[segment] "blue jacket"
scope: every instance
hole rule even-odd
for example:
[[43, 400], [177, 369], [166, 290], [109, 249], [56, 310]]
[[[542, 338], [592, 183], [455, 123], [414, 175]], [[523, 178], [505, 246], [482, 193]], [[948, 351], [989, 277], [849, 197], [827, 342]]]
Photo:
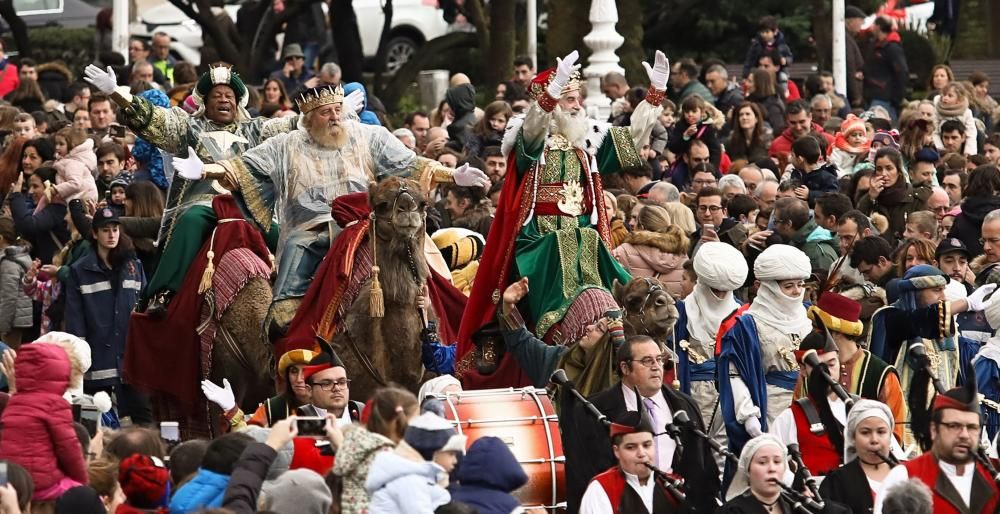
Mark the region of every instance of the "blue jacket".
[[179, 488], [171, 499], [169, 509], [172, 514], [184, 514], [190, 512], [197, 512], [206, 508], [217, 508], [222, 506], [224, 496], [231, 476], [216, 473], [205, 469], [199, 469], [196, 475], [188, 482]]
[[452, 500], [462, 502], [475, 507], [480, 514], [508, 514], [514, 511], [521, 503], [509, 493], [525, 484], [528, 478], [517, 459], [503, 441], [496, 437], [487, 436], [476, 440], [468, 450], [466, 455], [456, 473], [459, 484], [452, 492]]
[[92, 354], [92, 366], [84, 376], [88, 386], [99, 387], [120, 384], [125, 352], [126, 335], [131, 313], [146, 282], [141, 262], [133, 256], [116, 269], [110, 270], [99, 260], [95, 249], [88, 249], [87, 253], [71, 265], [64, 292], [66, 296], [65, 319], [67, 332], [85, 339], [90, 343]]

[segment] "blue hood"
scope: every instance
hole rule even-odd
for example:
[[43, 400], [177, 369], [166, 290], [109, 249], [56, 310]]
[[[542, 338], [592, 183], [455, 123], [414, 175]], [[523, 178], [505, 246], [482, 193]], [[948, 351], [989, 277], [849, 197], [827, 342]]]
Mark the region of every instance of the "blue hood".
[[518, 461], [504, 442], [496, 437], [481, 437], [470, 446], [460, 466], [456, 472], [456, 477], [461, 485], [476, 485], [506, 492], [512, 492], [527, 483], [528, 478]]
[[169, 509], [172, 514], [180, 514], [199, 511], [205, 508], [214, 508], [221, 507], [225, 493], [230, 477], [204, 469], [200, 469], [193, 478], [178, 489], [169, 503]]
[[361, 122], [365, 124], [381, 126], [381, 124], [378, 118], [374, 112], [368, 109], [368, 98], [366, 90], [362, 84], [356, 82], [352, 82], [344, 85], [344, 94], [346, 96], [354, 91], [359, 90], [364, 94], [364, 102], [361, 110], [358, 114]]

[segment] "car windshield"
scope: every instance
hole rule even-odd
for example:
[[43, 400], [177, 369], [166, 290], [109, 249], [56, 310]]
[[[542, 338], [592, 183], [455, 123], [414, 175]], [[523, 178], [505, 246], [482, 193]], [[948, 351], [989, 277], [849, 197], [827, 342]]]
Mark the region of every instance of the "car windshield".
[[14, 0], [14, 6], [18, 14], [22, 15], [31, 13], [52, 12], [60, 12], [62, 9], [63, 0]]

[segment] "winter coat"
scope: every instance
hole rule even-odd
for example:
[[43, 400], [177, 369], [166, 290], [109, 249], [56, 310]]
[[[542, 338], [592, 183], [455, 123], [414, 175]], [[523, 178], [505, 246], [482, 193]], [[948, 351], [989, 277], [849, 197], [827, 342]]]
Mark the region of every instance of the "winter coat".
[[97, 187], [94, 177], [97, 166], [97, 160], [93, 146], [93, 140], [88, 138], [84, 142], [70, 150], [66, 156], [56, 161], [53, 166], [57, 172], [57, 177], [54, 189], [65, 202], [75, 199], [90, 200], [97, 203], [98, 197]]
[[51, 264], [53, 257], [69, 239], [70, 235], [64, 219], [67, 207], [63, 204], [49, 204], [39, 212], [33, 213], [23, 193], [15, 192], [9, 195], [11, 212], [18, 233], [25, 239], [31, 243], [33, 257], [38, 258], [42, 264]]
[[680, 106], [681, 103], [688, 98], [695, 95], [702, 97], [707, 103], [712, 104], [714, 103], [714, 98], [710, 90], [703, 84], [694, 78], [677, 92], [677, 98], [676, 105]]
[[791, 239], [791, 244], [802, 251], [809, 259], [813, 270], [820, 269], [829, 271], [832, 265], [839, 255], [839, 242], [836, 235], [818, 225], [814, 219], [810, 219], [807, 223], [797, 230]]
[[471, 84], [461, 84], [450, 88], [446, 91], [445, 99], [453, 112], [454, 120], [447, 128], [450, 141], [455, 142], [464, 146], [468, 133], [476, 122], [475, 111], [475, 90]]
[[713, 166], [718, 170], [721, 158], [722, 148], [717, 129], [712, 125], [712, 120], [708, 120], [700, 123], [698, 130], [694, 136], [688, 139], [684, 139], [684, 133], [690, 126], [685, 120], [681, 119], [676, 122], [670, 133], [668, 140], [667, 148], [672, 152], [679, 157], [689, 152], [691, 144], [694, 139], [702, 140], [708, 148], [710, 153], [710, 160]]
[[[16, 89], [20, 84], [19, 72], [17, 66], [12, 63], [8, 58], [4, 58], [0, 63], [0, 97], [4, 97]], [[33, 111], [25, 111], [29, 112]]]
[[7, 459], [24, 467], [31, 475], [35, 490], [34, 500], [55, 499], [60, 493], [60, 483], [68, 479], [86, 485], [88, 477], [82, 449], [73, 426], [72, 407], [62, 396], [71, 383], [79, 379], [82, 369], [79, 361], [57, 345], [45, 343], [22, 344], [15, 361], [15, 374], [17, 378], [17, 393], [11, 396], [0, 420], [3, 429], [0, 438], [0, 458]]
[[32, 261], [26, 249], [20, 246], [12, 245], [0, 251], [0, 335], [5, 334], [16, 328], [24, 328], [33, 326], [33, 311], [32, 300], [24, 291], [22, 280], [27, 270], [31, 267]]
[[973, 257], [983, 254], [983, 247], [980, 241], [983, 222], [986, 215], [993, 210], [1000, 209], [1000, 197], [992, 196], [984, 197], [977, 196], [966, 198], [961, 207], [961, 213], [957, 216], [947, 237], [960, 239]]
[[770, 44], [763, 41], [759, 34], [753, 38], [745, 58], [742, 74], [743, 77], [748, 76], [753, 69], [758, 67], [760, 58], [767, 52], [775, 48], [781, 57], [785, 59], [785, 64], [783, 65], [779, 62], [774, 63], [779, 69], [783, 69], [792, 64], [793, 60], [793, 55], [784, 38], [784, 34], [780, 31], [776, 31], [774, 39]]
[[396, 451], [379, 453], [372, 462], [366, 482], [366, 488], [370, 496], [368, 514], [432, 514], [437, 508], [451, 501], [449, 491], [436, 484], [438, 473], [443, 473], [443, 469], [432, 462], [424, 461], [417, 452], [402, 441]]
[[254, 442], [247, 446], [234, 467], [225, 491], [222, 507], [238, 514], [248, 514], [257, 512], [257, 502], [263, 483], [271, 465], [277, 457], [277, 452], [267, 444]]
[[172, 497], [169, 504], [169, 509], [172, 514], [186, 514], [190, 512], [198, 512], [206, 508], [216, 508], [222, 506], [225, 493], [230, 480], [230, 476], [217, 473], [204, 469], [199, 469], [196, 475], [177, 490]]
[[98, 258], [96, 250], [92, 249], [80, 259], [72, 264], [64, 290], [66, 297], [65, 315], [66, 331], [92, 342], [92, 365], [85, 377], [89, 386], [100, 387], [119, 384], [124, 361], [126, 334], [131, 313], [146, 283], [141, 262], [135, 257], [130, 258], [113, 270], [107, 268]]
[[687, 260], [686, 248], [677, 244], [681, 242], [665, 234], [641, 230], [631, 233], [624, 242], [612, 251], [613, 256], [635, 278], [654, 278], [660, 281], [669, 292], [677, 298], [682, 292], [681, 282], [683, 275], [683, 265]]
[[61, 101], [64, 99], [70, 99], [69, 88], [75, 80], [73, 72], [60, 62], [48, 62], [37, 65], [38, 84], [42, 90], [46, 98]]
[[395, 444], [385, 436], [369, 431], [359, 425], [347, 430], [344, 435], [344, 441], [338, 450], [332, 473], [342, 478], [342, 490], [340, 499], [341, 509], [341, 514], [363, 514], [368, 510], [369, 502], [369, 494], [365, 487], [365, 482], [372, 464], [378, 454], [395, 449]]
[[766, 97], [751, 95], [746, 100], [756, 103], [764, 115], [764, 121], [772, 128], [772, 134], [781, 134], [785, 129], [785, 106], [783, 101], [776, 95], [772, 95]]
[[[782, 170], [788, 161], [792, 146], [796, 138], [790, 128], [786, 128], [779, 136], [775, 138], [770, 147], [768, 152], [769, 156], [780, 159], [779, 166]], [[827, 134], [821, 126], [813, 122], [810, 134], [816, 137], [823, 137], [826, 141], [828, 147], [833, 145], [834, 141], [833, 136]]]
[[807, 200], [810, 208], [814, 208], [816, 200], [826, 192], [839, 192], [838, 171], [835, 165], [828, 163], [808, 173], [795, 169], [791, 172], [791, 179], [797, 180], [809, 189]]
[[524, 485], [529, 478], [518, 461], [504, 442], [496, 437], [488, 436], [479, 438], [471, 445], [456, 472], [456, 477], [460, 484], [452, 490], [452, 499], [469, 505], [476, 508], [480, 514], [511, 514], [521, 503], [510, 493]]
[[864, 71], [864, 96], [867, 101], [878, 100], [886, 101], [898, 108], [906, 96], [909, 79], [909, 72], [899, 32], [891, 32], [886, 39], [875, 43], [869, 55], [865, 56]]
[[[869, 217], [875, 213], [885, 216], [889, 223], [889, 228], [881, 235], [892, 245], [901, 239], [905, 230], [906, 218], [910, 213], [926, 209], [926, 202], [921, 195], [917, 195], [912, 186], [905, 184], [906, 190], [900, 203], [890, 205], [872, 198], [868, 193], [864, 194], [856, 204], [856, 208]], [[958, 217], [955, 222], [956, 226], [959, 222]], [[975, 240], [978, 244], [978, 234]], [[906, 180], [901, 177], [897, 180]]]

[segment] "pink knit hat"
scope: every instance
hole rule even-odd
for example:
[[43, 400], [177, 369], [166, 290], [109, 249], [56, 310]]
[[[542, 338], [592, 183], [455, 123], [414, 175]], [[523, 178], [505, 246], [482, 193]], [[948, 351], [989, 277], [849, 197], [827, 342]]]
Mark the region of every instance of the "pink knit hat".
[[561, 335], [556, 342], [567, 345], [573, 344], [581, 338], [586, 332], [586, 327], [604, 316], [609, 311], [616, 311], [620, 308], [611, 293], [602, 288], [595, 287], [587, 289], [580, 293], [567, 310], [558, 329]]

